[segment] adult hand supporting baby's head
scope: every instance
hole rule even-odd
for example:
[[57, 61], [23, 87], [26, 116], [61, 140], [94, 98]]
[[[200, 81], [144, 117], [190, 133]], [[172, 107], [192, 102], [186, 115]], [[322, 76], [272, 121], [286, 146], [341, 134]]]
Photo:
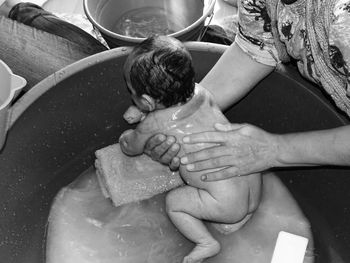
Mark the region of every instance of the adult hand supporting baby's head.
[[[275, 136], [255, 126], [247, 124], [227, 124], [229, 125], [215, 124], [216, 131], [196, 133], [184, 137], [183, 142], [188, 144], [199, 143], [214, 143], [219, 145], [188, 154], [181, 158], [181, 164], [186, 165], [187, 171], [203, 171], [202, 181], [212, 181], [221, 180], [237, 176], [246, 175], [263, 171], [272, 167], [276, 166], [277, 153], [278, 147]], [[210, 169], [220, 169], [214, 172], [205, 172]]]
[[163, 134], [156, 134], [150, 138], [147, 142], [145, 146], [144, 152], [148, 155], [154, 160], [166, 165], [168, 165], [171, 170], [178, 170], [180, 163], [179, 157], [177, 155], [180, 149], [180, 145], [176, 142], [176, 138], [173, 136], [167, 136]]

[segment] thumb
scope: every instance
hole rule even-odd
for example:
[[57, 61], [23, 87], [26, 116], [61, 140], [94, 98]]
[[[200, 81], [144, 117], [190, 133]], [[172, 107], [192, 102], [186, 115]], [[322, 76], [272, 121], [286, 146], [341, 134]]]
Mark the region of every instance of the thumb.
[[239, 129], [247, 125], [245, 124], [240, 124], [232, 123], [224, 124], [216, 123], [214, 126], [216, 130], [221, 131], [230, 131]]

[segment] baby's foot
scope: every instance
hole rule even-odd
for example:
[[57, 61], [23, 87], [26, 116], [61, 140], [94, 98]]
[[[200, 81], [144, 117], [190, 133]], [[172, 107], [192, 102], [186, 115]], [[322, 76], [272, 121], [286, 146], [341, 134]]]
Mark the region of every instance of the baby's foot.
[[220, 250], [220, 243], [215, 240], [214, 240], [209, 243], [203, 244], [197, 244], [195, 248], [192, 250], [190, 254], [185, 257], [184, 258], [183, 263], [200, 263], [205, 259], [209, 257], [211, 257], [217, 254]]

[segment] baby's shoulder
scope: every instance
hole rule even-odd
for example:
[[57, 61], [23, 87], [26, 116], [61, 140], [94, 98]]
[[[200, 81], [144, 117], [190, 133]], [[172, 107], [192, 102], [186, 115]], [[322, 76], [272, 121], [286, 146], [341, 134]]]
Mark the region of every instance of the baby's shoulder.
[[163, 131], [166, 126], [167, 121], [168, 123], [169, 117], [169, 112], [161, 111], [163, 110], [159, 110], [154, 112], [149, 113], [145, 119], [137, 125], [137, 130], [142, 133], [154, 133]]

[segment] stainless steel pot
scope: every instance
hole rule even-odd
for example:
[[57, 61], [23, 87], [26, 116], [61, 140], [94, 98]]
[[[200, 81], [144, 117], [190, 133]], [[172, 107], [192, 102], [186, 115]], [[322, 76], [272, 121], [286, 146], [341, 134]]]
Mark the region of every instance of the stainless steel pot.
[[111, 48], [121, 46], [127, 46], [134, 45], [145, 39], [141, 37], [134, 37], [122, 34], [115, 29], [117, 21], [125, 14], [134, 10], [139, 10], [143, 8], [155, 8], [164, 11], [168, 21], [176, 21], [177, 26], [175, 32], [167, 34], [183, 41], [197, 40], [201, 33], [204, 26], [205, 19], [209, 16], [213, 14], [214, 6], [216, 0], [117, 0], [84, 0], [84, 10], [88, 18], [91, 22], [101, 33]]

